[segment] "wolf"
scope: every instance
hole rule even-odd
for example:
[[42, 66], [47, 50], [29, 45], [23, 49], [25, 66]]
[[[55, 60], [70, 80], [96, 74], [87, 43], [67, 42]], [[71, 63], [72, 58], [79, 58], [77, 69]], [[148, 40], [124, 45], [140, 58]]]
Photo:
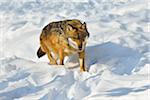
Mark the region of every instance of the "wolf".
[[85, 48], [87, 41], [87, 40], [89, 37], [89, 33], [87, 29], [85, 21], [83, 24], [80, 20], [76, 19], [69, 19], [71, 20], [67, 20], [52, 22], [45, 26], [42, 30], [42, 32], [40, 36], [40, 46], [37, 52], [38, 59], [46, 54], [47, 54], [48, 58], [50, 62], [50, 64], [57, 64], [58, 60], [59, 60], [59, 64], [62, 65], [64, 64], [64, 59], [65, 57], [75, 53], [78, 53], [79, 57], [79, 61], [80, 69], [81, 72], [88, 70], [87, 69], [85, 66]]

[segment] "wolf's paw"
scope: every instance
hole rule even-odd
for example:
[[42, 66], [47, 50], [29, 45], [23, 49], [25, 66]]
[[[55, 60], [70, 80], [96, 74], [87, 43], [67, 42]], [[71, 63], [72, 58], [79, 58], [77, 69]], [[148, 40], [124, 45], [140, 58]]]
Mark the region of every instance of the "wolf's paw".
[[52, 65], [58, 65], [57, 62], [50, 62], [47, 64]]
[[84, 68], [80, 68], [80, 72], [86, 72], [84, 71], [88, 72], [88, 71], [87, 67], [82, 67]]

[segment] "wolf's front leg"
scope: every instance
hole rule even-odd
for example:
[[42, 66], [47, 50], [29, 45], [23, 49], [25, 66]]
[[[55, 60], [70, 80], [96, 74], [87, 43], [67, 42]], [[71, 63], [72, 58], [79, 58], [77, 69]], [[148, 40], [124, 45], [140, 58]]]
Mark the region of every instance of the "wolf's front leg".
[[59, 48], [59, 53], [60, 65], [64, 65], [64, 53], [62, 47], [60, 50]]
[[86, 71], [85, 64], [85, 51], [80, 52], [77, 54], [79, 54], [79, 58], [80, 70], [81, 72]]

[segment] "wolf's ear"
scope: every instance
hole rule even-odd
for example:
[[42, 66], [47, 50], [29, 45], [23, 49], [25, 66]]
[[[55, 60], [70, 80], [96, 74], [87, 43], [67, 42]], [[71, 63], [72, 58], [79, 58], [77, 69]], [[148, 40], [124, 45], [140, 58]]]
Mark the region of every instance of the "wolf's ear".
[[73, 27], [72, 26], [68, 24], [66, 28], [68, 32], [69, 31], [72, 31], [73, 29]]
[[85, 29], [86, 27], [86, 23], [84, 22], [81, 27], [83, 28], [81, 29]]

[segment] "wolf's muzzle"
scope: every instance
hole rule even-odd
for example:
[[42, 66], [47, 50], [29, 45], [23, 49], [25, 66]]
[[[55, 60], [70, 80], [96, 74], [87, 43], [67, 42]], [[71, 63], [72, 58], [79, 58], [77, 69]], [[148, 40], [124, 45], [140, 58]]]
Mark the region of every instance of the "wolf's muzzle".
[[81, 45], [77, 48], [80, 50], [82, 50], [83, 46]]

